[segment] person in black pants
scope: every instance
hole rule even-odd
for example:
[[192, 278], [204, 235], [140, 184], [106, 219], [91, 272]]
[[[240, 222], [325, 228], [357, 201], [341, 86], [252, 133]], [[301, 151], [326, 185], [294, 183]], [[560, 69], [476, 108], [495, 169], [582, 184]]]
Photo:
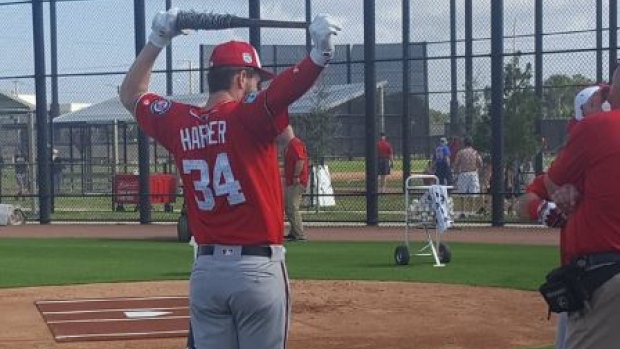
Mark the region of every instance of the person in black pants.
[[451, 155], [450, 150], [446, 137], [441, 137], [440, 140], [439, 145], [436, 147], [434, 156], [435, 172], [435, 176], [437, 176], [439, 180], [439, 184], [444, 185], [450, 185], [452, 181], [452, 177], [450, 163], [450, 159]]

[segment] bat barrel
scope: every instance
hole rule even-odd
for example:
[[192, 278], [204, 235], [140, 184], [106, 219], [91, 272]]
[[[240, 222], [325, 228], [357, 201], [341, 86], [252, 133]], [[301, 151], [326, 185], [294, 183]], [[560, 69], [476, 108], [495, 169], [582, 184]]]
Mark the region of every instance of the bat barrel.
[[[239, 27], [250, 27], [273, 28], [291, 28], [306, 29], [310, 25], [306, 22], [286, 21], [273, 20], [253, 19], [239, 18], [240, 20]], [[233, 18], [232, 23], [235, 23], [237, 18]]]
[[177, 18], [177, 28], [180, 30], [188, 29], [199, 30], [212, 30], [232, 28], [260, 27], [281, 28], [295, 28], [306, 29], [309, 23], [304, 22], [269, 20], [245, 18], [227, 14], [201, 13], [193, 11], [179, 11]]

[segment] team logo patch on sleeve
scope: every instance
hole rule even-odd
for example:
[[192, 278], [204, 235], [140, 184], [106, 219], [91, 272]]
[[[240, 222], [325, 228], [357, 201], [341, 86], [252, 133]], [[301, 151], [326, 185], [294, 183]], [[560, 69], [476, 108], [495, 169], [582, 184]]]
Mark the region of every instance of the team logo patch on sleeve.
[[243, 102], [246, 103], [253, 103], [256, 99], [258, 95], [258, 93], [257, 92], [253, 92], [249, 94], [245, 97], [245, 98]]
[[155, 114], [160, 115], [165, 113], [171, 108], [171, 104], [172, 104], [169, 100], [165, 99], [158, 99], [160, 100], [153, 101], [150, 105], [150, 110], [152, 114]]

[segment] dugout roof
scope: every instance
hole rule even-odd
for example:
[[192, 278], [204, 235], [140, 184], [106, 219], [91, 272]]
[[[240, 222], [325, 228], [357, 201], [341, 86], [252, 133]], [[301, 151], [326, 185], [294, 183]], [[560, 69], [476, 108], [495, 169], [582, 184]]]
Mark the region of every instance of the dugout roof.
[[[58, 117], [53, 120], [54, 124], [69, 126], [75, 124], [98, 125], [112, 124], [115, 122], [134, 122], [134, 118], [130, 114], [122, 105], [119, 98], [114, 98]], [[364, 95], [364, 83], [353, 83], [355, 84], [337, 85], [326, 85], [323, 91], [321, 91], [321, 105], [327, 109], [332, 109]], [[320, 93], [316, 93], [311, 90], [288, 108], [291, 115], [299, 115], [308, 114], [312, 112], [317, 103], [317, 97]], [[208, 94], [203, 94], [175, 95], [168, 98], [181, 102], [196, 105], [204, 104], [208, 98]], [[377, 82], [377, 88], [387, 85], [385, 81]]]
[[33, 112], [35, 110], [35, 106], [29, 103], [24, 100], [9, 93], [4, 91], [0, 91], [0, 115], [9, 115], [29, 113]]

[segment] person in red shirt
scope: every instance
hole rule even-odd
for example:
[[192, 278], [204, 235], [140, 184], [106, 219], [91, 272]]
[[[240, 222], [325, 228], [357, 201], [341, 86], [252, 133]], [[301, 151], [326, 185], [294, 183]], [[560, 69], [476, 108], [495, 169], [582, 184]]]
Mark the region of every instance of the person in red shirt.
[[387, 176], [391, 174], [391, 169], [393, 166], [393, 149], [391, 145], [387, 140], [384, 132], [380, 132], [380, 139], [377, 143], [378, 168], [379, 182], [379, 192], [382, 193], [386, 192]]
[[[123, 104], [135, 117], [142, 130], [161, 144], [173, 155], [183, 182], [189, 227], [198, 245], [198, 254], [190, 279], [190, 316], [196, 348], [284, 349], [287, 337], [290, 309], [290, 292], [284, 260], [283, 239], [283, 204], [275, 138], [289, 125], [288, 106], [309, 90], [335, 53], [332, 38], [341, 28], [333, 18], [325, 14], [318, 15], [308, 29], [314, 44], [309, 56], [275, 76], [262, 68], [256, 50], [247, 42], [231, 41], [216, 46], [210, 56], [208, 75], [209, 96], [205, 106], [201, 107], [175, 102], [148, 90], [152, 68], [157, 57], [172, 38], [180, 33], [176, 27], [177, 8], [154, 16], [149, 41], [139, 54], [126, 75], [120, 89], [120, 97]], [[258, 92], [259, 82], [272, 79], [267, 89]]]
[[[563, 231], [566, 224], [567, 216], [552, 200], [548, 192], [545, 183], [545, 176], [542, 172], [528, 185], [523, 195], [519, 197], [519, 213], [521, 218], [537, 221], [550, 227], [560, 227]], [[567, 132], [569, 137], [575, 125], [580, 121], [584, 119], [584, 115], [582, 109], [589, 99], [600, 87], [588, 87], [578, 93], [575, 99], [575, 113], [574, 117], [570, 119], [567, 125]], [[559, 314], [556, 336], [555, 349], [565, 349], [566, 345], [568, 316], [566, 312]], [[564, 234], [561, 232], [560, 247], [563, 250]], [[604, 92], [608, 87], [602, 86]]]
[[299, 210], [303, 194], [308, 184], [309, 179], [308, 158], [306, 147], [303, 141], [296, 137], [290, 125], [280, 136], [285, 148], [284, 153], [285, 197], [285, 213], [290, 225], [289, 233], [285, 237], [286, 241], [307, 241], [304, 231], [302, 218]]
[[453, 164], [455, 163], [457, 153], [460, 151], [463, 146], [462, 139], [459, 137], [452, 137], [448, 145], [448, 146], [450, 150], [450, 163]]
[[[584, 118], [573, 125], [566, 144], [545, 176], [545, 185], [548, 193], [562, 211], [569, 215], [561, 239], [561, 258], [563, 264], [576, 266], [583, 274], [579, 281], [588, 293], [588, 307], [569, 313], [567, 348], [592, 349], [615, 349], [620, 339], [620, 333], [611, 325], [620, 322], [620, 246], [620, 212], [617, 208], [620, 197], [620, 187], [613, 184], [620, 174], [620, 93], [620, 72], [616, 68], [610, 90], [596, 86], [581, 95], [586, 101], [581, 108]], [[605, 97], [609, 102], [613, 111], [603, 112]]]

